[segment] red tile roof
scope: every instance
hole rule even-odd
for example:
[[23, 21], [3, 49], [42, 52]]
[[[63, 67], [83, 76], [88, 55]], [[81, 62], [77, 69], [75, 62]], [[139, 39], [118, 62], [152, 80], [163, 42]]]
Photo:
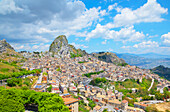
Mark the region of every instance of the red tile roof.
[[128, 101], [127, 100], [123, 100], [122, 103], [128, 103]]
[[120, 110], [119, 109], [115, 107], [116, 110]]

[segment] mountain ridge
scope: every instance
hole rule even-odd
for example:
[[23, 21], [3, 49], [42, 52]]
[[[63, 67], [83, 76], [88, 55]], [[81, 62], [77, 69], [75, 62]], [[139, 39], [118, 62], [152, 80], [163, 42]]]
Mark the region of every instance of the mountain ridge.
[[170, 68], [166, 67], [162, 66], [164, 65], [160, 65], [156, 67], [150, 70], [153, 70], [151, 71], [157, 74], [162, 77], [166, 78], [166, 79], [170, 80]]
[[99, 52], [97, 53], [91, 53], [91, 55], [98, 58], [99, 60], [104, 61], [110, 63], [114, 63], [116, 65], [122, 64], [126, 63], [123, 59], [118, 57], [115, 53], [109, 52]]
[[128, 64], [137, 66], [141, 68], [150, 69], [151, 69], [160, 65], [163, 65], [167, 67], [170, 67], [170, 59], [168, 58], [148, 58], [140, 56], [138, 54], [122, 53], [123, 54], [119, 53], [116, 53], [119, 58], [123, 58]]

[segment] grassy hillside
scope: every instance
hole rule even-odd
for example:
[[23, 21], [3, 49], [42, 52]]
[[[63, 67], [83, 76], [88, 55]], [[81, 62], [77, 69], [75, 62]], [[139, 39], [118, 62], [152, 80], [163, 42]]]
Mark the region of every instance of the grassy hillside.
[[18, 67], [10, 65], [11, 64], [7, 64], [0, 62], [0, 74], [5, 74], [15, 72], [19, 72], [20, 71]]
[[118, 80], [118, 82], [114, 82], [115, 88], [116, 89], [118, 90], [128, 88], [141, 88], [146, 89], [150, 87], [152, 81], [150, 80], [152, 79], [146, 79], [144, 78], [142, 82], [143, 83], [138, 83], [140, 82], [133, 80], [135, 79], [129, 79], [131, 80], [128, 79], [123, 82], [119, 82]]
[[12, 78], [13, 77], [17, 77], [25, 75], [34, 74], [38, 74], [42, 71], [38, 69], [37, 69], [30, 71], [28, 69], [28, 71], [24, 69], [22, 69], [17, 65], [18, 63], [14, 61], [10, 63], [7, 62], [3, 60], [0, 60], [1, 61], [0, 64], [0, 80], [5, 79]]

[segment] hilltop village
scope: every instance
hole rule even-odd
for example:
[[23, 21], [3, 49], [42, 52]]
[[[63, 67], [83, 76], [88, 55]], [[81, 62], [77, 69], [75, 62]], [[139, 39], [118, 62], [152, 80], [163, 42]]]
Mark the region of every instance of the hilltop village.
[[[77, 96], [79, 100], [82, 100], [88, 105], [91, 100], [97, 105], [93, 109], [94, 112], [98, 111], [100, 112], [105, 109], [109, 110], [113, 112], [119, 111], [140, 112], [144, 112], [144, 111], [148, 105], [156, 103], [161, 103], [164, 101], [150, 101], [138, 102], [134, 103], [134, 107], [128, 106], [128, 100], [122, 100], [122, 97], [125, 95], [117, 90], [116, 90], [115, 86], [110, 83], [106, 85], [105, 84], [101, 87], [90, 85], [89, 84], [93, 79], [100, 78], [104, 78], [111, 82], [118, 81], [122, 82], [126, 80], [131, 79], [137, 80], [141, 83], [143, 78], [150, 79], [153, 81], [150, 86], [151, 89], [155, 79], [160, 83], [157, 87], [158, 90], [163, 91], [164, 86], [170, 85], [170, 82], [164, 79], [161, 79], [157, 74], [152, 74], [150, 70], [144, 70], [137, 67], [128, 65], [124, 66], [117, 66], [111, 63], [107, 63], [103, 61], [101, 61], [94, 57], [90, 55], [79, 57], [70, 58], [70, 56], [63, 57], [59, 58], [55, 58], [47, 54], [43, 54], [40, 59], [37, 55], [37, 58], [28, 58], [28, 61], [22, 63], [22, 68], [27, 69], [41, 69], [43, 70], [38, 79], [34, 85], [32, 89], [36, 91], [47, 92], [49, 87], [52, 86], [50, 92], [60, 94], [65, 102], [65, 104], [69, 107], [70, 111], [74, 112], [78, 112], [78, 100], [70, 96]], [[131, 88], [132, 92], [137, 92], [139, 88]], [[86, 74], [89, 73], [92, 73], [89, 78]], [[26, 56], [26, 52], [24, 55]], [[27, 57], [29, 57], [28, 55], [27, 53]]]

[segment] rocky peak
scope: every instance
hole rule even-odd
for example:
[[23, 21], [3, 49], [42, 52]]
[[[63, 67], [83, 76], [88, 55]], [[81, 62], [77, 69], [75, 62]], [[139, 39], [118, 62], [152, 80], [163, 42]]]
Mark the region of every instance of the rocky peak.
[[0, 41], [0, 53], [4, 52], [8, 49], [13, 50], [15, 49], [8, 43], [7, 43], [5, 39], [1, 40]]
[[[69, 56], [70, 56], [71, 53], [76, 54], [78, 54], [76, 53], [80, 51], [78, 50], [72, 45], [68, 44], [68, 41], [65, 35], [61, 35], [59, 36], [54, 40], [50, 46], [49, 51], [50, 52], [54, 53], [52, 54], [58, 57]], [[82, 53], [84, 53], [83, 51]]]

